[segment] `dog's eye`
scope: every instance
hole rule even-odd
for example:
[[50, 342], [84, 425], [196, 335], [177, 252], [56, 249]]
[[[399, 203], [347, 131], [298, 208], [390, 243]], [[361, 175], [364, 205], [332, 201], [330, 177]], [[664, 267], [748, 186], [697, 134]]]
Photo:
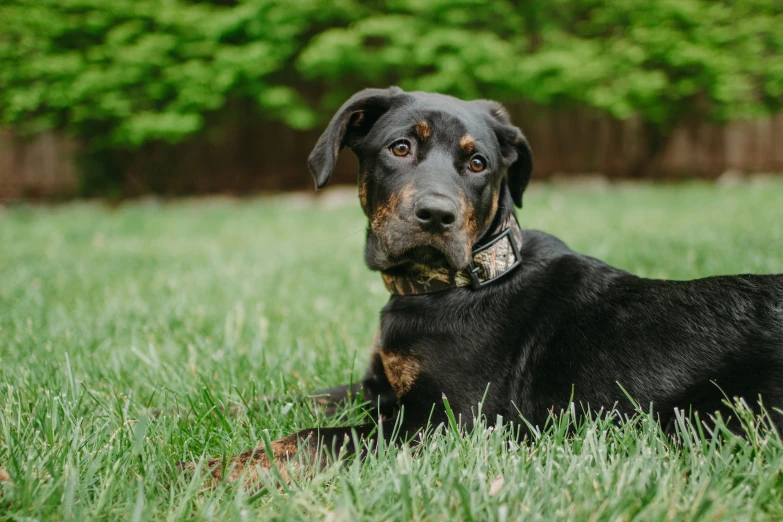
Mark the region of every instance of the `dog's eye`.
[[477, 155], [472, 157], [469, 163], [469, 168], [474, 172], [481, 172], [486, 169], [486, 161], [481, 155]]
[[391, 145], [390, 149], [393, 154], [399, 157], [403, 157], [410, 154], [410, 147], [409, 143], [405, 140], [401, 140]]

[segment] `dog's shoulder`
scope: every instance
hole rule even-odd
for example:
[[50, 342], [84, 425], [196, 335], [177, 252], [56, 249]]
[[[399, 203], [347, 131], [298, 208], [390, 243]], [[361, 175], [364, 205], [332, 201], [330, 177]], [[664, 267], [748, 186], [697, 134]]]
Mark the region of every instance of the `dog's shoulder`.
[[615, 268], [596, 258], [574, 251], [562, 240], [552, 235], [542, 231], [533, 229], [524, 229], [523, 234], [522, 249], [521, 253], [523, 258], [545, 265], [555, 263], [562, 266], [571, 266], [581, 270], [591, 268], [601, 271], [606, 271], [627, 274], [625, 271]]
[[522, 239], [523, 249], [529, 251], [534, 251], [544, 256], [557, 256], [574, 252], [560, 239], [552, 235], [542, 231], [534, 229], [524, 229], [522, 232]]

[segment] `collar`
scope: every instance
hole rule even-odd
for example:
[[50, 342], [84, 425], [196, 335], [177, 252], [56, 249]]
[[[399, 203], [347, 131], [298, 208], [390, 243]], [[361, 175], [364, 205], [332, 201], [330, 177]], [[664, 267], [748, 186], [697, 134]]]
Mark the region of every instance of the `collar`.
[[515, 214], [512, 209], [499, 228], [499, 232], [487, 243], [473, 250], [469, 268], [459, 271], [445, 264], [441, 266], [415, 265], [403, 274], [382, 272], [382, 278], [387, 289], [391, 294], [402, 295], [415, 295], [439, 292], [456, 287], [471, 287], [475, 290], [485, 286], [509, 273], [521, 263], [522, 233]]

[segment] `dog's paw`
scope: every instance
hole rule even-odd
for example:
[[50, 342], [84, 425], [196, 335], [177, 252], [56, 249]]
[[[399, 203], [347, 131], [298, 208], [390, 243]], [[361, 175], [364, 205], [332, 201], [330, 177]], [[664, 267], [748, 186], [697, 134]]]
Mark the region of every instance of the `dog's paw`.
[[[201, 469], [208, 477], [205, 483], [205, 487], [213, 487], [224, 481], [231, 482], [241, 479], [248, 486], [257, 484], [264, 470], [276, 470], [279, 477], [284, 481], [289, 482], [291, 469], [299, 466], [291, 460], [299, 453], [302, 443], [307, 444], [308, 439], [302, 440], [298, 433], [272, 442], [271, 447], [273, 454], [271, 458], [263, 445], [236, 455], [227, 460], [223, 458], [214, 458], [206, 460]], [[181, 462], [177, 464], [177, 469], [185, 476], [192, 477], [197, 471], [199, 467], [197, 462]]]

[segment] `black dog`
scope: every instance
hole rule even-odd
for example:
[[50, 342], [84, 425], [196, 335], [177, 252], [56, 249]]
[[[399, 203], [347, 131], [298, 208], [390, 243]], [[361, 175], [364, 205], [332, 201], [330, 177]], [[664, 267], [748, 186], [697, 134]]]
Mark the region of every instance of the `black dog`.
[[319, 140], [308, 161], [319, 189], [328, 183], [339, 151], [347, 145], [360, 158], [359, 198], [369, 221], [365, 260], [370, 269], [380, 271], [392, 296], [384, 309], [367, 376], [358, 386], [325, 390], [332, 402], [362, 390], [365, 399], [378, 406], [381, 430], [374, 424], [342, 428], [308, 429], [272, 443], [274, 459], [269, 459], [263, 445], [225, 462], [214, 458], [208, 465], [218, 480], [230, 469], [229, 479], [303, 452], [313, 456], [320, 443], [349, 452], [355, 451], [353, 432], [361, 437], [392, 434], [396, 413], [403, 407], [402, 432], [414, 435], [429, 422], [436, 424], [447, 420], [442, 395], [447, 396], [454, 413], [469, 422], [481, 398], [487, 419], [524, 417], [532, 426], [543, 425], [551, 413], [567, 408], [572, 401], [586, 411], [615, 410], [621, 415], [633, 415], [636, 410], [629, 397], [655, 412], [664, 427], [671, 427], [675, 408], [701, 413], [703, 419], [720, 410], [724, 419], [732, 415], [724, 399], [741, 396], [753, 407], [761, 398], [778, 429], [783, 427], [783, 369], [783, 276], [714, 277], [693, 281], [660, 281], [640, 278], [568, 249], [560, 240], [540, 232], [519, 230], [512, 204], [520, 205], [533, 168], [529, 144], [498, 103], [483, 100], [466, 102], [448, 96], [391, 89], [361, 91], [343, 105]]

